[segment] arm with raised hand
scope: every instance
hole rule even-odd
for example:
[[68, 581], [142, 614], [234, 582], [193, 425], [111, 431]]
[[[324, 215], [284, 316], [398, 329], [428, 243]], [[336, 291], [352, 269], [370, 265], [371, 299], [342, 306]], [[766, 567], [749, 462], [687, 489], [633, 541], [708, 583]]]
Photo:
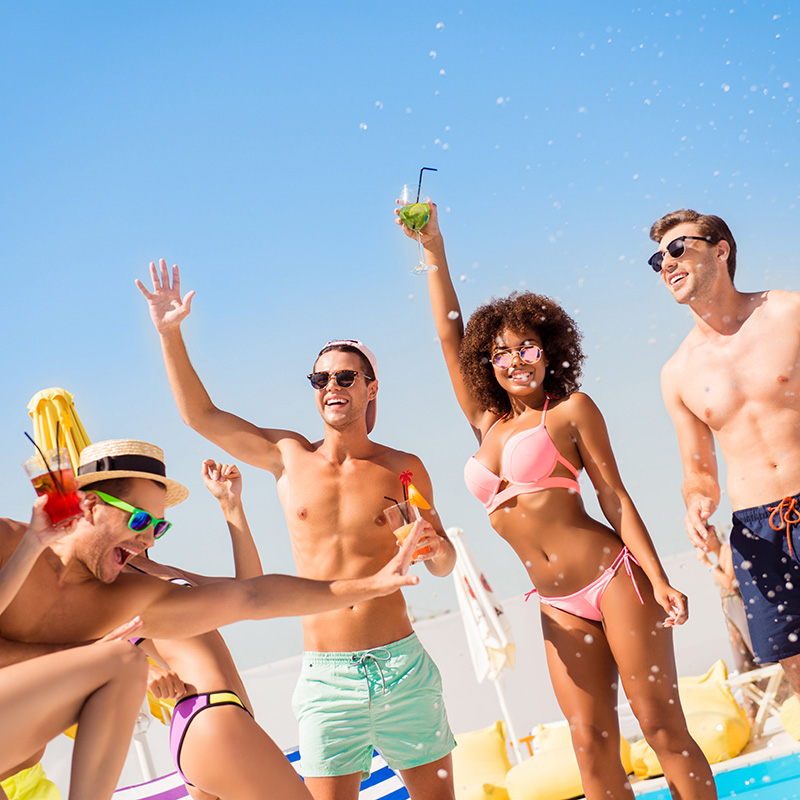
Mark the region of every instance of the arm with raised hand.
[[[443, 238], [438, 223], [438, 210], [436, 204], [428, 200], [431, 207], [431, 217], [419, 234], [425, 251], [426, 262], [439, 268], [428, 273], [428, 282], [431, 307], [438, 336], [448, 371], [459, 404], [478, 439], [488, 415], [474, 400], [461, 373], [459, 361], [459, 352], [464, 333], [464, 324], [460, 306], [447, 263]], [[416, 239], [417, 234], [405, 226], [398, 216], [396, 222], [409, 238]]]
[[212, 459], [207, 459], [203, 462], [202, 475], [205, 485], [219, 503], [228, 526], [233, 550], [236, 580], [242, 580], [262, 575], [263, 571], [258, 551], [252, 536], [242, 503], [242, 476], [237, 466], [217, 463]]
[[680, 378], [671, 360], [662, 369], [661, 379], [663, 399], [674, 424], [678, 440], [683, 470], [682, 494], [687, 511], [684, 521], [685, 528], [693, 546], [707, 552], [709, 535], [716, 536], [715, 529], [708, 521], [719, 505], [720, 493], [716, 456], [713, 434], [708, 426], [688, 409], [681, 398], [679, 388]]
[[176, 404], [183, 421], [203, 436], [237, 458], [248, 463], [268, 470], [277, 476], [282, 472], [282, 459], [272, 431], [260, 428], [237, 416], [216, 407], [191, 363], [181, 332], [181, 323], [189, 315], [195, 291], [189, 291], [181, 298], [180, 272], [176, 264], [173, 268], [171, 277], [165, 261], [161, 259], [158, 267], [151, 261], [150, 270], [154, 291], [149, 290], [137, 279], [135, 283], [148, 303], [152, 321], [159, 335], [167, 374]]

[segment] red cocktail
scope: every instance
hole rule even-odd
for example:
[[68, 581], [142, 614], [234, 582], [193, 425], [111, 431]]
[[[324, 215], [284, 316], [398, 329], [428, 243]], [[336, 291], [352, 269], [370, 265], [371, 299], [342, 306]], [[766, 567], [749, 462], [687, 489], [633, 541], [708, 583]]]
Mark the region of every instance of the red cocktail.
[[40, 455], [34, 456], [25, 461], [23, 465], [31, 480], [37, 495], [47, 497], [45, 511], [54, 526], [63, 525], [82, 515], [78, 485], [71, 467], [67, 448], [46, 451], [47, 465]]

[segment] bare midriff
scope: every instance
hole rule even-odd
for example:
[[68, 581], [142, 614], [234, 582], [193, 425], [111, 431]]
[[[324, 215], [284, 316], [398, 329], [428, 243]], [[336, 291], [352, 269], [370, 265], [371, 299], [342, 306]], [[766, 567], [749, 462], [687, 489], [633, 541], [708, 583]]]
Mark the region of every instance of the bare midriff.
[[586, 512], [580, 495], [558, 488], [516, 497], [493, 512], [490, 517], [491, 526], [511, 546], [526, 568], [533, 584], [539, 593], [546, 596], [563, 596], [577, 591], [595, 580], [613, 561], [624, 544], [613, 530], [590, 517]]

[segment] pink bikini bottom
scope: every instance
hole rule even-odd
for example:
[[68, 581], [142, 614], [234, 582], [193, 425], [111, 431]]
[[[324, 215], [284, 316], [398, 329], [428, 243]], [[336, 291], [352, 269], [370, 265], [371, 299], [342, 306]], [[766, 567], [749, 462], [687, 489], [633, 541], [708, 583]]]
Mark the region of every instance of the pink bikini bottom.
[[[581, 589], [569, 595], [558, 597], [545, 596], [539, 595], [540, 602], [580, 617], [598, 622], [602, 620], [602, 614], [600, 610], [600, 604], [603, 594], [623, 563], [627, 573], [631, 579], [640, 603], [644, 604], [631, 568], [631, 561], [639, 567], [639, 563], [626, 546], [624, 546], [610, 566], [593, 582]], [[538, 593], [535, 588], [524, 596], [527, 601], [532, 594]]]

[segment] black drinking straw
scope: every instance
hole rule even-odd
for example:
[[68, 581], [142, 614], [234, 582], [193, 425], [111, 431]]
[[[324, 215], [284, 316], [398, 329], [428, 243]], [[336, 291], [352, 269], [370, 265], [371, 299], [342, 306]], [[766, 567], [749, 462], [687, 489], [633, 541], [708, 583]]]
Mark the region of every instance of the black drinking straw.
[[46, 456], [30, 435], [26, 431], [24, 434], [34, 446], [42, 458], [48, 473], [51, 476], [58, 491], [61, 496], [65, 496], [64, 490], [59, 480], [49, 467]]
[[424, 170], [435, 171], [439, 170], [436, 168], [423, 167], [420, 171], [419, 178], [418, 187], [417, 198], [416, 202], [419, 203], [420, 196], [421, 190], [421, 184]]
[[397, 506], [399, 510], [401, 515], [406, 523], [410, 522], [410, 517], [407, 517], [402, 508], [402, 504], [393, 498], [384, 495], [384, 499], [390, 500], [393, 504]]

